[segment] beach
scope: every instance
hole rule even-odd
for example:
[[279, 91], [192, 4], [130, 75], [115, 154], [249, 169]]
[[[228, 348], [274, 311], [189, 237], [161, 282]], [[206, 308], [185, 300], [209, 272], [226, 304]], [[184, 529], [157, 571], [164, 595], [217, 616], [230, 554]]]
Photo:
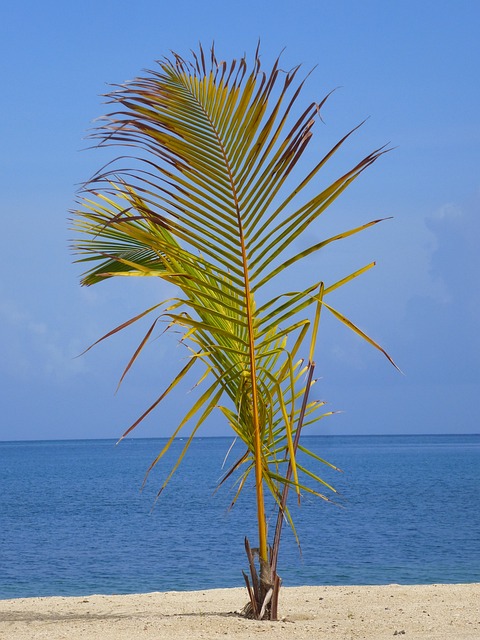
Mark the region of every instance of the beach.
[[280, 620], [276, 622], [247, 620], [235, 613], [247, 602], [246, 590], [242, 588], [122, 595], [95, 595], [83, 597], [55, 597], [0, 600], [0, 640], [91, 640], [96, 639], [109, 640], [164, 639], [186, 640], [228, 638], [243, 640], [255, 638], [266, 640], [333, 638], [380, 640], [396, 637], [431, 640], [478, 640], [480, 636], [480, 584], [437, 584], [408, 586], [398, 585], [370, 586], [285, 587], [281, 590], [279, 608]]

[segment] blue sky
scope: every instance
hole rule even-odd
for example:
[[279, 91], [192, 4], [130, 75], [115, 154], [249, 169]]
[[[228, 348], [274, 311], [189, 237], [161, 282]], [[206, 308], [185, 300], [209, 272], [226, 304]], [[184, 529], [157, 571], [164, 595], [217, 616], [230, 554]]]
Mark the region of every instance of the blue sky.
[[[345, 169], [371, 150], [389, 141], [395, 148], [357, 181], [322, 222], [327, 230], [340, 230], [379, 217], [394, 216], [344, 247], [319, 258], [318, 267], [330, 272], [376, 259], [378, 267], [339, 295], [335, 304], [388, 349], [404, 372], [401, 376], [373, 350], [332, 321], [323, 325], [317, 355], [318, 395], [341, 413], [324, 422], [317, 432], [333, 434], [480, 433], [477, 405], [480, 392], [480, 241], [480, 87], [478, 82], [480, 5], [474, 2], [297, 1], [293, 2], [160, 2], [20, 2], [0, 9], [0, 40], [2, 76], [1, 163], [2, 276], [0, 282], [0, 385], [2, 400], [0, 439], [116, 437], [157, 397], [181, 354], [170, 340], [161, 337], [153, 342], [118, 394], [114, 395], [118, 377], [141, 336], [139, 327], [100, 346], [79, 359], [74, 357], [108, 330], [165, 296], [160, 284], [153, 282], [110, 282], [86, 290], [78, 285], [81, 270], [69, 254], [67, 211], [73, 207], [76, 186], [96, 171], [106, 159], [96, 151], [85, 151], [85, 135], [93, 120], [105, 112], [101, 97], [109, 84], [132, 79], [172, 49], [186, 55], [200, 41], [208, 46], [214, 39], [218, 56], [227, 59], [254, 51], [259, 37], [266, 64], [284, 48], [283, 67], [304, 64], [305, 73], [317, 65], [304, 90], [305, 105], [339, 86], [323, 113], [325, 124], [317, 128], [313, 157], [366, 117], [370, 118], [337, 162]], [[138, 436], [167, 436], [186, 397], [180, 393], [139, 429]], [[219, 415], [206, 428], [204, 434], [228, 434]]]

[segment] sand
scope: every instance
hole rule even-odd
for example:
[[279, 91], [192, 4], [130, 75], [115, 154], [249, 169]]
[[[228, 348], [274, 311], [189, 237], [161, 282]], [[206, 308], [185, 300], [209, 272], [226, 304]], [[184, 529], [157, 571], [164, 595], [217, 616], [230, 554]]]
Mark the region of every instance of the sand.
[[284, 618], [277, 622], [260, 622], [243, 619], [235, 613], [246, 601], [246, 590], [242, 588], [198, 591], [106, 596], [33, 598], [0, 601], [0, 640], [7, 640], [132, 640], [167, 639], [178, 640], [251, 639], [274, 640], [357, 639], [380, 640], [394, 637], [419, 640], [480, 640], [480, 584], [439, 585], [424, 586], [379, 586], [282, 588], [280, 596], [279, 613]]

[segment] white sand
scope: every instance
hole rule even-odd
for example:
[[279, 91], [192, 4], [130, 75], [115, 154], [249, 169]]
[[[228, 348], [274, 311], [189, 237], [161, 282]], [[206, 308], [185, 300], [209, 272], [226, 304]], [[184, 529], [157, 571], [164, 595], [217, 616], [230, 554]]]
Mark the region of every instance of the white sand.
[[284, 619], [278, 622], [260, 622], [243, 619], [234, 614], [246, 603], [246, 590], [241, 588], [190, 592], [176, 592], [117, 596], [61, 597], [0, 600], [0, 640], [134, 640], [138, 639], [211, 640], [221, 638], [278, 640], [289, 639], [359, 639], [378, 640], [396, 637], [414, 640], [480, 640], [480, 584], [465, 585], [322, 587], [283, 588], [280, 593], [279, 614]]

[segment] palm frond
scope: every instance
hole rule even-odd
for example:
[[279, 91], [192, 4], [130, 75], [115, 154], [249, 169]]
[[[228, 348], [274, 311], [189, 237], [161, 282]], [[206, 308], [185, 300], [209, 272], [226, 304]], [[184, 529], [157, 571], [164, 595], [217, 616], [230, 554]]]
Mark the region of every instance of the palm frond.
[[[323, 298], [372, 267], [373, 263], [330, 285], [316, 279], [297, 291], [272, 294], [271, 281], [307, 257], [378, 223], [376, 219], [296, 251], [293, 243], [303, 236], [344, 190], [387, 150], [378, 148], [313, 196], [311, 191], [321, 170], [359, 127], [352, 129], [302, 176], [296, 177], [300, 160], [310, 144], [326, 98], [298, 113], [297, 102], [304, 82], [298, 82], [299, 66], [285, 73], [276, 59], [269, 72], [262, 72], [258, 50], [250, 66], [245, 57], [228, 65], [217, 60], [213, 47], [209, 60], [201, 47], [190, 62], [177, 54], [161, 60], [146, 76], [114, 88], [107, 97], [112, 109], [92, 136], [99, 146], [117, 146], [131, 153], [104, 167], [84, 188], [74, 218], [74, 249], [88, 268], [81, 282], [88, 286], [115, 276], [155, 276], [177, 286], [180, 295], [163, 306], [161, 317], [183, 333], [182, 342], [190, 349], [191, 357], [166, 390], [124, 434], [128, 435], [197, 364], [204, 366], [199, 378], [209, 385], [188, 411], [151, 467], [161, 459], [175, 438], [196, 414], [195, 433], [217, 405], [247, 449], [233, 469], [245, 468], [237, 491], [244, 487], [248, 476], [254, 471], [258, 506], [261, 556], [266, 558], [266, 530], [262, 508], [264, 484], [279, 505], [283, 486], [325, 497], [305, 483], [309, 480], [333, 489], [315, 473], [296, 463], [295, 437], [306, 415], [312, 424], [325, 415], [317, 413], [323, 404], [311, 400], [301, 412], [298, 404], [309, 390], [299, 356], [303, 353], [311, 365], [322, 307], [389, 358], [385, 351]], [[128, 363], [125, 374], [141, 352], [156, 326], [155, 320]], [[292, 468], [293, 480], [279, 471], [287, 459]], [[176, 469], [190, 444], [192, 433], [172, 471]], [[312, 460], [325, 461], [302, 447]], [[108, 335], [144, 316], [140, 314]]]

